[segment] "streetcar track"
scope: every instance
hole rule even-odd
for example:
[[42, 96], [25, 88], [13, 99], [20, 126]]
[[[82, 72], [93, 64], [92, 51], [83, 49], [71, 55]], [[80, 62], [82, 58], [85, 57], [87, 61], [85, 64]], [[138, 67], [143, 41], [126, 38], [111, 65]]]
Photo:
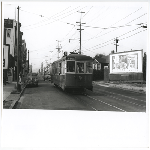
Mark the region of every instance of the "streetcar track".
[[[88, 95], [89, 94], [82, 93], [83, 95], [93, 100], [98, 101], [110, 107], [112, 107], [118, 110], [123, 112], [127, 112], [127, 111], [121, 108], [106, 102], [99, 99], [97, 99], [93, 97]], [[93, 109], [93, 110], [98, 111], [100, 110], [98, 110], [94, 107], [90, 104], [92, 103], [89, 104], [84, 100], [82, 98], [78, 98], [78, 97], [74, 95], [75, 98], [79, 100], [82, 100], [83, 104], [84, 103]], [[125, 100], [123, 100], [119, 98], [112, 96], [108, 96], [118, 100], [131, 103], [132, 105], [132, 102]], [[146, 107], [135, 103], [133, 104], [137, 105], [141, 107]], [[68, 93], [66, 94], [72, 96], [72, 94]], [[92, 92], [95, 93], [99, 93], [97, 92]], [[106, 95], [105, 92], [104, 95]]]
[[[82, 94], [90, 98], [91, 99], [98, 101], [111, 107], [113, 107], [117, 109], [118, 110], [122, 110], [120, 111], [126, 112], [126, 111], [120, 108], [115, 106], [116, 105], [112, 105], [101, 100], [99, 100], [88, 95], [84, 93]], [[92, 108], [97, 110], [97, 109], [91, 106]], [[93, 93], [94, 93], [94, 92], [93, 91]]]
[[[93, 110], [98, 111], [96, 108], [90, 105], [84, 100], [76, 96], [76, 94], [81, 94], [84, 95], [84, 92], [80, 93], [82, 92], [77, 93], [79, 92], [75, 93], [75, 91], [72, 92], [74, 93], [71, 93], [65, 92], [65, 94], [72, 97], [72, 96], [78, 100], [79, 100], [81, 101], [81, 99], [83, 103], [88, 106], [92, 108]], [[60, 93], [62, 93], [62, 90], [58, 88], [57, 91]], [[64, 92], [63, 91], [63, 93], [64, 93]], [[78, 96], [79, 96], [80, 95], [78, 95]]]
[[94, 100], [98, 101], [111, 107], [113, 107], [117, 109], [118, 110], [122, 110], [120, 111], [126, 112], [126, 111], [120, 108], [115, 106], [116, 105], [112, 105], [103, 101], [92, 97], [86, 94], [83, 94], [86, 96]]
[[98, 90], [101, 91], [108, 93], [117, 95], [128, 98], [138, 101], [146, 102], [144, 101], [146, 100], [141, 100], [131, 97], [124, 95], [116, 93], [110, 92], [103, 90]]
[[[88, 104], [85, 100], [81, 99], [80, 99], [76, 96], [73, 97], [77, 98], [75, 99], [82, 100], [82, 102], [83, 102], [94, 110], [97, 111], [98, 111], [96, 108]], [[84, 95], [86, 94], [82, 93], [80, 93]]]
[[[145, 107], [143, 108], [147, 107], [145, 105], [141, 105], [134, 102], [132, 102], [128, 100], [126, 100], [119, 98], [116, 97], [111, 95], [107, 95], [108, 96], [114, 99], [121, 101], [127, 102], [131, 104], [136, 105], [141, 107]], [[104, 93], [114, 94], [122, 96], [121, 94], [114, 93], [102, 90], [96, 90], [102, 92], [106, 95], [107, 94]], [[94, 92], [97, 93], [99, 92]], [[124, 95], [123, 94], [123, 96], [124, 96]], [[129, 97], [128, 96], [128, 98], [129, 98]], [[134, 100], [135, 100], [135, 99], [134, 98]], [[136, 98], [136, 100], [137, 100], [137, 99]], [[142, 100], [142, 102], [143, 102], [143, 101]]]

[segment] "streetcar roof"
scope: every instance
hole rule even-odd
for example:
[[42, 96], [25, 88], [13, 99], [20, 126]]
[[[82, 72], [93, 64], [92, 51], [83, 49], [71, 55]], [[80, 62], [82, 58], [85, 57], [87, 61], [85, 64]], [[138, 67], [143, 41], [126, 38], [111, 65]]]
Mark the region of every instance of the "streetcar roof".
[[80, 54], [70, 54], [67, 56], [63, 57], [60, 59], [56, 61], [53, 62], [56, 62], [68, 59], [69, 58], [74, 58], [74, 60], [79, 61], [87, 61], [85, 60], [89, 61], [94, 59], [93, 58], [89, 56]]
[[70, 58], [74, 57], [76, 61], [77, 59], [77, 61], [84, 60], [93, 60], [92, 57], [86, 55], [78, 54], [71, 54], [65, 57], [67, 58], [71, 57]]

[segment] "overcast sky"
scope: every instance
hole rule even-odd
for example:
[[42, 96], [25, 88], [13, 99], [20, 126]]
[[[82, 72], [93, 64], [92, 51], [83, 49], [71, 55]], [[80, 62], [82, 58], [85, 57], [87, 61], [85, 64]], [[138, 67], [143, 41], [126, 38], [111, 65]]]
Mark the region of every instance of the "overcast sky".
[[79, 41], [80, 37], [79, 28], [79, 22], [86, 23], [82, 25], [81, 39], [82, 43], [81, 52], [86, 55], [89, 55], [93, 57], [97, 54], [102, 54], [109, 55], [112, 50], [116, 51], [115, 42], [114, 40], [117, 36], [119, 40], [118, 45], [118, 52], [128, 51], [133, 50], [139, 50], [143, 49], [143, 53], [147, 51], [147, 40], [148, 32], [146, 28], [140, 27], [147, 24], [148, 20], [148, 3], [144, 2], [127, 2], [116, 3], [106, 2], [108, 3], [100, 2], [71, 2], [73, 3], [65, 2], [44, 2], [42, 3], [38, 2], [12, 3], [3, 3], [3, 18], [15, 19], [15, 17], [17, 21], [17, 7], [20, 6], [19, 16], [19, 20], [21, 23], [21, 30], [23, 33], [23, 39], [25, 39], [27, 46], [27, 48], [30, 52], [30, 62], [33, 66], [33, 71], [37, 71], [40, 69], [42, 61], [45, 65], [47, 59], [48, 63], [57, 60], [58, 54], [57, 50], [58, 44], [58, 40], [62, 48], [59, 57], [62, 57], [62, 52], [66, 51], [69, 53], [75, 50], [79, 50], [80, 46], [80, 42]]

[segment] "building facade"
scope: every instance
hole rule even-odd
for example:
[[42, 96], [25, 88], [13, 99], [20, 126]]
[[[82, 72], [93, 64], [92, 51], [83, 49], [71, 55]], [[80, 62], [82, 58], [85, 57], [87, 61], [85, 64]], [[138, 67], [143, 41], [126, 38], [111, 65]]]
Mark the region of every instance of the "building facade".
[[[21, 23], [19, 23], [19, 27], [18, 31], [19, 35], [19, 47], [18, 51], [19, 53], [17, 55], [17, 39], [18, 41], [17, 32], [17, 21], [12, 19], [7, 18], [9, 19], [4, 19], [4, 23], [3, 38], [3, 79], [9, 82], [16, 81], [17, 79], [17, 68], [20, 74], [25, 75], [25, 71], [24, 70], [26, 62], [27, 50], [25, 40], [22, 40], [23, 32], [20, 31]], [[19, 61], [17, 67], [17, 56]]]

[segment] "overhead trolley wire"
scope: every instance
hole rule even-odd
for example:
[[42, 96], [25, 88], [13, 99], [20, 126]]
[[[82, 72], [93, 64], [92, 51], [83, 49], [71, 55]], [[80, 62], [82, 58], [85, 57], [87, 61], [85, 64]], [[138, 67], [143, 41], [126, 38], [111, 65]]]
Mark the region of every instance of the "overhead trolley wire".
[[75, 27], [73, 25], [73, 29], [72, 27], [71, 29], [65, 36], [62, 40], [59, 41], [64, 41], [64, 40], [70, 33]]
[[[135, 13], [141, 9], [143, 7], [140, 8], [135, 11], [131, 13], [125, 17], [121, 19], [115, 23], [110, 26], [111, 28], [111, 26], [116, 24], [121, 21], [125, 19], [131, 15]], [[87, 40], [88, 41], [92, 39], [100, 37], [101, 36], [96, 36], [99, 34], [103, 32], [105, 30], [102, 31], [95, 36]], [[137, 19], [138, 19], [144, 15], [143, 13], [143, 15], [127, 23], [128, 24], [132, 22]], [[119, 28], [115, 29], [112, 31], [107, 32], [109, 33], [105, 33], [107, 34], [114, 31], [118, 29]], [[103, 35], [105, 35], [104, 33]]]
[[[115, 39], [113, 38], [105, 42], [94, 46], [88, 49], [91, 49], [98, 46], [102, 45], [111, 41]], [[142, 27], [139, 27], [135, 29], [123, 34], [119, 36], [117, 36], [118, 38], [125, 35], [138, 29]], [[119, 38], [119, 40], [120, 40], [120, 39]]]
[[90, 11], [93, 7], [93, 5], [85, 14], [85, 16], [84, 14], [82, 18], [84, 18]]
[[[85, 40], [86, 41], [92, 40], [92, 39], [101, 37], [102, 36], [114, 31], [118, 29], [119, 28], [117, 28], [113, 30], [103, 34], [104, 35], [97, 36], [97, 35], [89, 39]], [[132, 22], [138, 19], [147, 14], [147, 13], [144, 14], [135, 19], [131, 21], [124, 25], [127, 25]], [[136, 25], [144, 24], [145, 23], [140, 23]], [[103, 32], [102, 30], [100, 33]], [[138, 8], [138, 10], [139, 10], [139, 9]], [[129, 16], [129, 15], [128, 14], [128, 16]]]
[[147, 30], [147, 29], [140, 31], [127, 37], [120, 39], [119, 38], [119, 42], [121, 40], [123, 40], [127, 38], [131, 37], [141, 32], [143, 32]]
[[31, 12], [24, 10], [20, 8], [19, 10], [24, 12], [28, 13], [42, 17], [43, 17], [45, 16], [41, 15]]
[[[101, 13], [100, 11], [98, 15], [96, 15], [98, 16], [86, 23], [93, 22], [93, 20], [95, 20], [97, 18], [109, 9], [109, 7], [107, 7], [107, 9]], [[105, 7], [104, 5], [103, 9]]]
[[[45, 19], [42, 21], [38, 22], [37, 23], [25, 26], [22, 27], [26, 27], [31, 26], [38, 24], [42, 22], [43, 23], [43, 21], [48, 21], [49, 20]], [[68, 6], [67, 8], [60, 12], [55, 14], [56, 15], [54, 15], [50, 17], [49, 18], [49, 19], [60, 13], [61, 13], [69, 8]], [[46, 17], [42, 15], [42, 17], [46, 18]]]
[[[133, 36], [141, 32], [143, 32], [147, 30], [147, 29], [144, 30], [137, 32], [136, 33], [124, 38], [118, 40], [121, 41], [119, 40], [124, 40], [125, 39]], [[99, 49], [103, 47], [107, 46], [111, 44], [114, 44], [114, 41], [113, 43], [109, 43], [100, 47], [92, 49], [94, 50]], [[104, 43], [106, 43], [112, 40], [113, 39], [110, 40], [106, 42]], [[90, 49], [91, 49], [91, 48], [90, 47]]]
[[[126, 25], [123, 25], [115, 27], [101, 28], [103, 27], [96, 27], [81, 25], [84, 27], [99, 28], [104, 29], [117, 28], [119, 28], [129, 26], [134, 26], [132, 25], [124, 24]], [[144, 23], [139, 23], [141, 24], [134, 24], [136, 25], [140, 25]]]
[[141, 6], [140, 8], [126, 16], [126, 17], [123, 18], [111, 25], [111, 26], [116, 24], [121, 21], [125, 19], [131, 15], [135, 13], [141, 9], [143, 8]]
[[[53, 19], [54, 21], [49, 22], [50, 23], [42, 24], [33, 28], [24, 29], [24, 30], [28, 30], [36, 28], [43, 26], [48, 25], [57, 21], [60, 21], [60, 20], [69, 16], [77, 12], [72, 12], [74, 13], [71, 13], [66, 16], [64, 16], [60, 18], [56, 17], [59, 19], [55, 19], [55, 21], [54, 18]], [[62, 21], [61, 21], [62, 23], [67, 23]], [[79, 7], [75, 8], [76, 9]]]

